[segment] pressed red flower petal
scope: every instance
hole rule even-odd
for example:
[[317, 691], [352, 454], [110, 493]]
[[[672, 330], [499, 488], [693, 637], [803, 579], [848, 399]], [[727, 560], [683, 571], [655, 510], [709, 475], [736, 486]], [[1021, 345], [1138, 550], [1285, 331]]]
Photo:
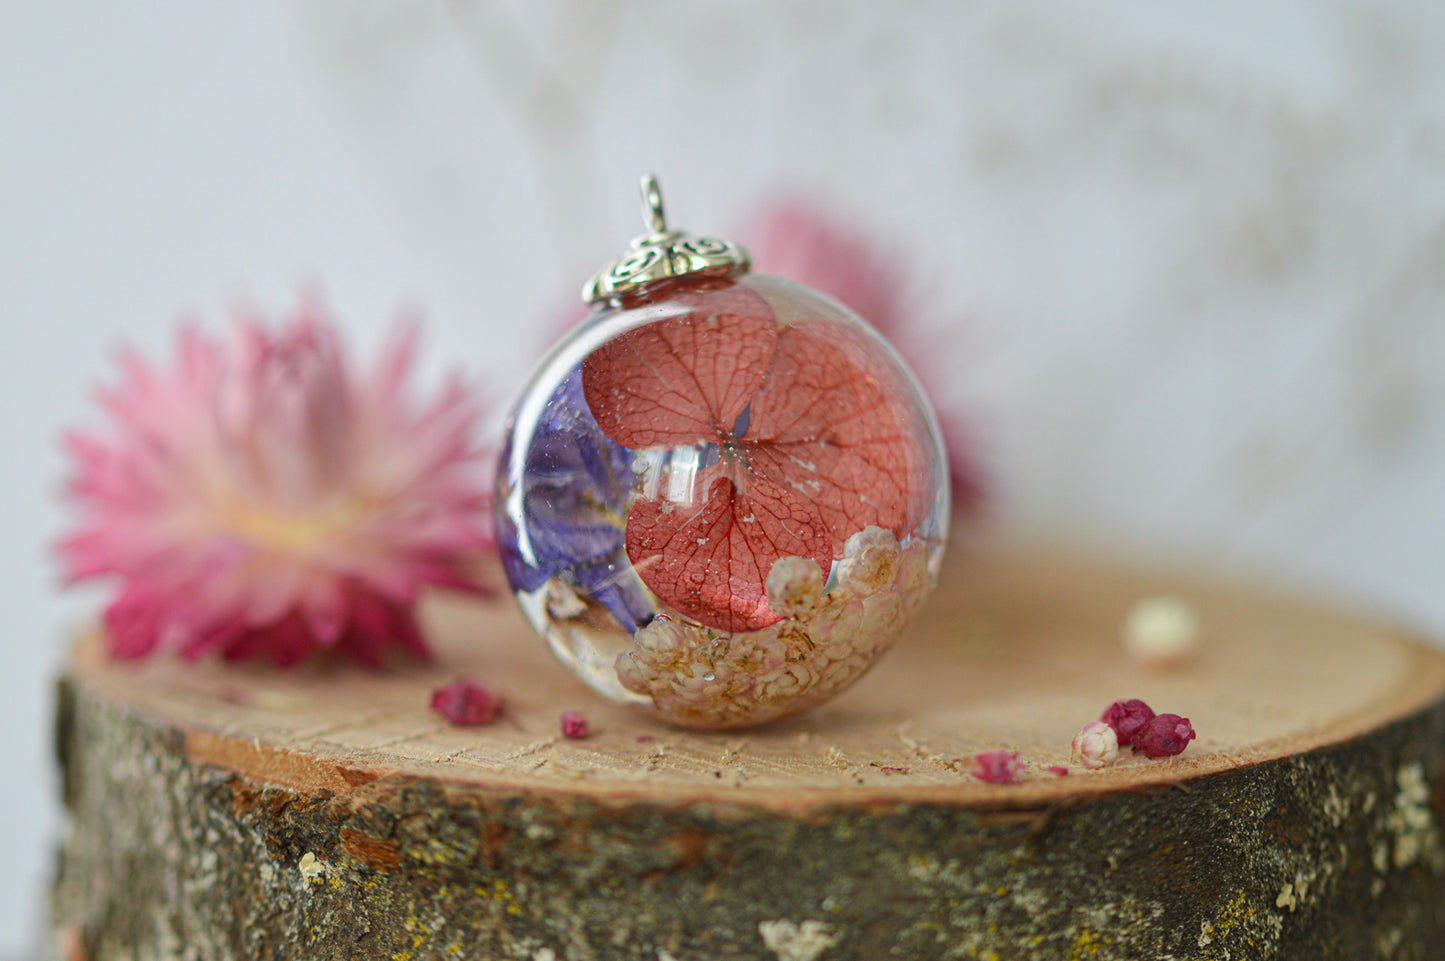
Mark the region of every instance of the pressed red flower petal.
[[679, 292], [674, 299], [691, 308], [688, 312], [638, 328], [616, 337], [587, 356], [582, 363], [583, 390], [590, 410], [605, 433], [623, 446], [635, 449], [684, 446], [715, 442], [730, 431], [760, 386], [778, 337], [775, 316], [766, 301], [746, 287], [735, 284], [720, 288]]
[[589, 733], [587, 718], [581, 712], [573, 711], [564, 711], [561, 715], [561, 729], [563, 736], [569, 739], [586, 739]]
[[902, 538], [925, 515], [932, 496], [928, 466], [923, 462], [927, 429], [915, 416], [907, 387], [897, 373], [880, 361], [877, 350], [861, 333], [841, 325], [804, 322], [787, 327], [779, 337], [773, 361], [752, 408], [750, 436], [744, 438], [754, 471], [806, 494], [816, 504], [834, 540], [834, 557], [839, 557], [847, 537], [869, 525], [885, 528]]
[[626, 332], [590, 354], [582, 363], [583, 390], [594, 417], [611, 438], [630, 449], [720, 444], [726, 476], [695, 485], [707, 494], [694, 503], [665, 502], [645, 495], [634, 504], [627, 522], [627, 552], [642, 579], [661, 599], [686, 615], [723, 630], [754, 630], [778, 620], [767, 606], [764, 585], [773, 563], [785, 556], [809, 557], [827, 571], [850, 535], [872, 524], [903, 536], [924, 516], [933, 494], [925, 462], [927, 426], [918, 420], [907, 383], [863, 332], [841, 325], [802, 319], [779, 332], [771, 306], [744, 285], [679, 292], [684, 312]]
[[431, 702], [432, 709], [454, 724], [461, 726], [476, 726], [491, 723], [501, 714], [503, 707], [502, 699], [482, 684], [465, 678], [434, 691]]
[[626, 527], [626, 549], [644, 583], [677, 611], [724, 631], [755, 630], [780, 620], [768, 607], [764, 584], [775, 561], [786, 556], [814, 558], [825, 571], [832, 564], [832, 542], [817, 512], [795, 492], [754, 475], [741, 492], [728, 476], [718, 476], [709, 484], [702, 504], [686, 505], [641, 498], [632, 509]]
[[1004, 750], [996, 750], [977, 754], [967, 760], [966, 765], [969, 772], [975, 779], [992, 784], [1010, 784], [1019, 781], [1025, 772], [1025, 766], [1018, 753]]

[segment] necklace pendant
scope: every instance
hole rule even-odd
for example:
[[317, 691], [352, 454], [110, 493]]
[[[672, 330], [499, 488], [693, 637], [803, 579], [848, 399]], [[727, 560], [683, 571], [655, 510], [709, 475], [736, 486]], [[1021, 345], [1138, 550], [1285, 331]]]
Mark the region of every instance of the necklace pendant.
[[496, 526], [508, 577], [527, 618], [578, 676], [605, 696], [650, 710], [671, 723], [714, 730], [758, 725], [817, 705], [855, 682], [900, 636], [936, 580], [949, 518], [946, 460], [934, 415], [910, 372], [868, 324], [835, 301], [789, 280], [750, 273], [747, 253], [730, 241], [690, 237], [667, 228], [655, 179], [645, 177], [642, 196], [650, 231], [584, 288], [595, 312], [546, 356], [513, 412], [499, 469]]

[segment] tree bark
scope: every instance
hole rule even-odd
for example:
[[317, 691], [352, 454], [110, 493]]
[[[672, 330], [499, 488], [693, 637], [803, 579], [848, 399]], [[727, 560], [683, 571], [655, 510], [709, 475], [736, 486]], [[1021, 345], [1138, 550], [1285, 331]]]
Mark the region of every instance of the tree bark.
[[[814, 713], [752, 734], [682, 733], [594, 699], [552, 663], [505, 605], [448, 606], [431, 611], [440, 665], [386, 677], [327, 665], [294, 674], [210, 664], [111, 664], [95, 638], [82, 643], [60, 691], [58, 742], [71, 823], [54, 892], [55, 957], [71, 959], [410, 959], [439, 958], [838, 961], [845, 959], [1431, 959], [1445, 936], [1445, 657], [1385, 628], [1247, 591], [1037, 555], [980, 558], [954, 567], [919, 627], [857, 691]], [[1202, 735], [1177, 759], [1127, 758], [1106, 769], [1055, 776], [1074, 731], [1114, 699], [1137, 696], [1192, 719]], [[1128, 663], [1117, 644], [1118, 623], [1131, 600], [1169, 589], [1199, 609], [1206, 635], [1195, 663], [1165, 675]], [[480, 675], [512, 697], [507, 720], [485, 729], [450, 729], [426, 712], [427, 693], [459, 672]], [[1018, 750], [1030, 768], [1020, 784], [974, 782], [954, 759], [994, 747]], [[599, 732], [584, 742], [554, 737], [558, 712], [583, 707]]]

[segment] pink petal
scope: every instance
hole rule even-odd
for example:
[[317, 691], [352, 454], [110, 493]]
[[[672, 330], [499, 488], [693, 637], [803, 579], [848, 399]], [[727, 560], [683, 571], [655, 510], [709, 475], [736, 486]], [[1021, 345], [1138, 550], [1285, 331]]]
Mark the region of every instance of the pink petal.
[[570, 739], [586, 739], [589, 733], [587, 719], [581, 712], [573, 711], [566, 711], [561, 714], [561, 728], [563, 736]]
[[477, 682], [463, 679], [434, 691], [431, 702], [432, 709], [454, 724], [461, 726], [477, 726], [491, 723], [499, 717], [503, 708], [502, 699], [485, 686]]
[[125, 591], [110, 604], [105, 613], [104, 620], [111, 653], [116, 657], [131, 659], [142, 657], [152, 653], [159, 641], [159, 607], [152, 598], [138, 595], [132, 591]]
[[968, 761], [969, 772], [977, 779], [992, 784], [1008, 784], [1018, 782], [1026, 769], [1017, 752], [999, 750], [976, 754]]
[[347, 626], [348, 607], [341, 587], [333, 578], [313, 577], [301, 601], [301, 617], [317, 645], [321, 647], [331, 647], [337, 643]]
[[227, 660], [236, 660], [266, 658], [272, 660], [278, 667], [287, 668], [300, 662], [315, 649], [304, 624], [298, 616], [291, 615], [274, 624], [258, 629], [252, 629], [240, 637], [236, 643], [224, 650], [223, 655]]
[[420, 320], [414, 316], [405, 316], [393, 327], [384, 346], [371, 370], [365, 379], [365, 390], [361, 400], [374, 402], [384, 409], [400, 407], [404, 394], [405, 386], [413, 365], [415, 352], [420, 333]]
[[245, 616], [248, 624], [259, 627], [275, 622], [298, 605], [306, 576], [305, 569], [298, 560], [277, 555], [257, 556], [251, 565], [247, 579], [249, 587]]
[[247, 632], [245, 622], [237, 615], [215, 621], [195, 630], [183, 643], [179, 650], [182, 656], [193, 659], [212, 654], [224, 652], [237, 643]]

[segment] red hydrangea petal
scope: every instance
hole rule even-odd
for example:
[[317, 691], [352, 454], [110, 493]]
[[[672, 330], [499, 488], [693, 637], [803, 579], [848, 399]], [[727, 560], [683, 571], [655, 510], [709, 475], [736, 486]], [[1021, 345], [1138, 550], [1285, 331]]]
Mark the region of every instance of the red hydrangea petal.
[[588, 721], [583, 713], [575, 711], [564, 711], [561, 715], [561, 730], [564, 737], [571, 739], [585, 739], [589, 736]]
[[877, 348], [860, 333], [844, 326], [804, 322], [787, 327], [779, 337], [774, 359], [752, 408], [750, 436], [745, 438], [754, 470], [803, 493], [814, 501], [831, 533], [838, 557], [848, 536], [871, 524], [887, 529], [902, 537], [923, 518], [933, 497], [929, 466], [925, 461], [928, 429], [915, 412], [910, 387], [894, 369], [880, 360]]
[[475, 726], [489, 724], [499, 717], [503, 709], [503, 699], [482, 684], [468, 679], [459, 679], [451, 684], [434, 691], [431, 700], [431, 708], [453, 724], [461, 726]]
[[804, 498], [757, 475], [747, 481], [747, 491], [740, 491], [728, 476], [718, 476], [709, 486], [701, 504], [683, 505], [649, 499], [638, 500], [630, 513], [626, 528], [626, 550], [644, 583], [664, 601], [686, 616], [723, 631], [756, 630], [780, 620], [768, 607], [764, 583], [774, 563], [785, 555], [812, 558], [826, 571], [833, 558], [832, 541], [821, 519]]
[[978, 780], [992, 784], [1010, 784], [1019, 781], [1025, 772], [1025, 767], [1018, 753], [1004, 750], [995, 750], [974, 755], [968, 762], [969, 773]]
[[582, 362], [583, 391], [590, 409], [605, 434], [624, 446], [635, 449], [684, 446], [718, 441], [734, 424], [752, 400], [764, 376], [778, 336], [776, 321], [771, 307], [759, 295], [744, 286], [732, 284], [725, 287], [681, 292], [673, 299], [691, 308], [684, 313], [625, 332], [592, 352]]

